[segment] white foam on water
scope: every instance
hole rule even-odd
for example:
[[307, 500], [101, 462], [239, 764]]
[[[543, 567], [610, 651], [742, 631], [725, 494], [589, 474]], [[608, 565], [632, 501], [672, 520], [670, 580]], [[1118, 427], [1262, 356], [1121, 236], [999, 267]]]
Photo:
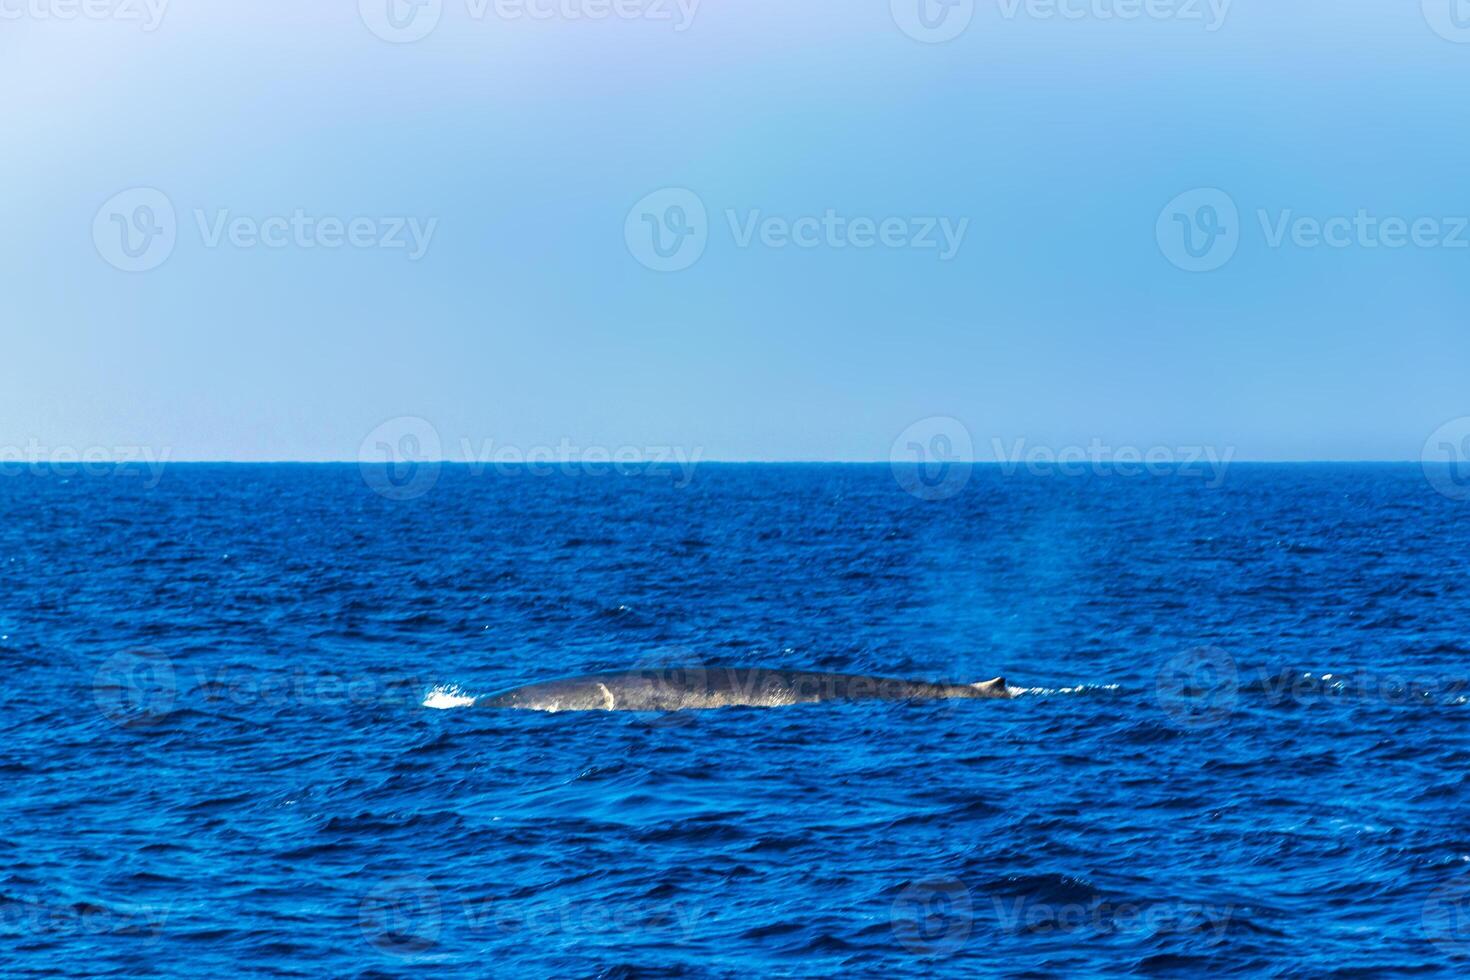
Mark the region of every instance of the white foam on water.
[[1120, 689], [1120, 684], [1092, 685], [1085, 684], [1072, 687], [1054, 688], [1043, 688], [1039, 687], [1025, 688], [1010, 686], [1006, 687], [1012, 697], [1029, 696], [1050, 696], [1084, 694], [1096, 692], [1114, 692]]
[[422, 707], [441, 710], [471, 706], [477, 699], [456, 685], [438, 685], [427, 693], [422, 703]]

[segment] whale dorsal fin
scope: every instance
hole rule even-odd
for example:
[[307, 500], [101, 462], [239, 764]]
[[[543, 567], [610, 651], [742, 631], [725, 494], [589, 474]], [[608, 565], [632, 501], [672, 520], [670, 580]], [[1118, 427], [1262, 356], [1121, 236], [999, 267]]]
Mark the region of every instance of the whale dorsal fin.
[[985, 696], [998, 697], [1009, 697], [1009, 691], [1005, 680], [1002, 676], [991, 680], [973, 683], [970, 687]]

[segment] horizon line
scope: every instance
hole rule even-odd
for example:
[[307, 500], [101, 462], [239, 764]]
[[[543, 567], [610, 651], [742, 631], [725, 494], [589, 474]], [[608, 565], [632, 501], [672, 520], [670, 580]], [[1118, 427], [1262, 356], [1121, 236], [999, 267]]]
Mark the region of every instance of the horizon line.
[[[623, 466], [661, 465], [660, 461], [645, 459], [620, 463], [610, 459], [589, 462], [578, 458], [508, 461], [450, 459], [392, 460], [330, 459], [245, 459], [213, 458], [159, 459], [155, 457], [152, 462], [167, 466], [176, 465], [363, 465], [378, 466], [396, 462], [430, 465], [497, 467], [554, 466], [564, 465]], [[897, 461], [881, 459], [731, 459], [713, 458], [682, 461], [689, 466], [718, 465], [769, 465], [904, 466], [933, 465], [942, 462], [976, 466], [1009, 466], [1019, 468], [1030, 466], [1085, 465], [1091, 463], [1119, 463], [1111, 457], [1085, 458], [1081, 460], [1050, 461], [954, 459], [941, 461]], [[1234, 458], [1228, 461], [1217, 461], [1225, 465], [1292, 465], [1337, 464], [1409, 465], [1433, 462], [1439, 465], [1449, 465], [1451, 461], [1430, 461], [1412, 458], [1296, 458], [1274, 459]], [[54, 464], [55, 460], [41, 459], [0, 460], [0, 470], [6, 465], [37, 465]], [[144, 463], [137, 458], [126, 460], [105, 459], [92, 461], [93, 465]], [[1168, 460], [1151, 465], [1190, 465], [1178, 460]], [[1123, 461], [1121, 465], [1144, 465], [1143, 461]]]

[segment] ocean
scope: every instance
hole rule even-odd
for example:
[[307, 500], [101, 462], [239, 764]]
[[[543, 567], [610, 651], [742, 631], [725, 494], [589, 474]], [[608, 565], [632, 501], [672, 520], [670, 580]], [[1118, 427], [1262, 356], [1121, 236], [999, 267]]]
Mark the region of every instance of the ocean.
[[[170, 465], [163, 474], [19, 472], [0, 479], [0, 655], [8, 685], [0, 727], [0, 975], [18, 977], [694, 977], [1226, 975], [1421, 977], [1470, 971], [1470, 505], [1435, 491], [1417, 465], [1232, 465], [1221, 482], [1186, 473], [1055, 475], [980, 466], [943, 494], [909, 493], [888, 465], [700, 465], [692, 475], [446, 467], [405, 494], [356, 465]], [[842, 703], [665, 714], [495, 711], [473, 699], [524, 683], [592, 671], [634, 669], [671, 677], [717, 665], [784, 667], [966, 682], [1005, 676], [1014, 700]]]

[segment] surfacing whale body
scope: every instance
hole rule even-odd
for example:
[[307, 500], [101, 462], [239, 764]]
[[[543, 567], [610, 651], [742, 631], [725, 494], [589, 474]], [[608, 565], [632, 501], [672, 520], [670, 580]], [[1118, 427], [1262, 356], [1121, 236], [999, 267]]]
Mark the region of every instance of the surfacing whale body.
[[662, 669], [600, 673], [522, 686], [475, 701], [477, 707], [528, 709], [549, 712], [574, 711], [635, 711], [662, 712], [742, 706], [775, 707], [832, 701], [904, 701], [1011, 698], [1003, 678], [971, 684], [935, 683], [865, 675], [733, 667], [706, 667], [674, 670]]

